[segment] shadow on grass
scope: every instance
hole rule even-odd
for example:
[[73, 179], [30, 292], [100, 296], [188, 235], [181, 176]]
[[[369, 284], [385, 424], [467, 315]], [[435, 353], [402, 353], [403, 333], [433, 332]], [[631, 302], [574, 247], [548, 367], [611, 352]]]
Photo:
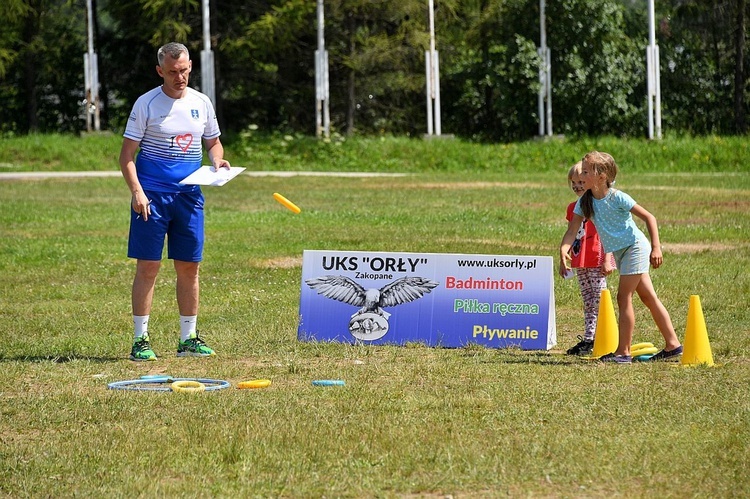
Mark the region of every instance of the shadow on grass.
[[105, 363], [122, 361], [124, 357], [111, 357], [91, 356], [76, 354], [48, 355], [20, 356], [5, 356], [0, 353], [0, 363], [5, 362], [19, 362], [40, 363], [49, 362], [61, 364], [76, 361], [86, 361], [96, 363]]
[[535, 351], [526, 351], [513, 349], [485, 350], [480, 350], [470, 349], [463, 352], [461, 356], [468, 357], [485, 357], [478, 361], [485, 363], [524, 364], [551, 365], [580, 365], [584, 363], [580, 358], [559, 353], [555, 353]]

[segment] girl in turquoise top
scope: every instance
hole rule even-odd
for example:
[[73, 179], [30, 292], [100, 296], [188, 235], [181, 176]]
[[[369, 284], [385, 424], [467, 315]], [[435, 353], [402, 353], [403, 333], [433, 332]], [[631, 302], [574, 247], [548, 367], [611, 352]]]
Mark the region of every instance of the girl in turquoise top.
[[[587, 219], [594, 223], [605, 251], [614, 255], [620, 275], [617, 297], [619, 313], [619, 343], [616, 351], [599, 359], [606, 362], [631, 363], [630, 348], [632, 341], [635, 319], [632, 299], [635, 292], [649, 310], [665, 341], [665, 348], [650, 359], [653, 360], [678, 360], [683, 351], [674, 329], [669, 314], [657, 296], [649, 275], [649, 263], [657, 269], [663, 262], [656, 218], [625, 193], [612, 188], [618, 171], [615, 161], [610, 154], [593, 151], [584, 156], [580, 178], [587, 190], [577, 202], [572, 219], [560, 245], [560, 271], [562, 275], [569, 269], [567, 256], [583, 220]], [[645, 222], [651, 242], [634, 222], [632, 215], [636, 216]]]

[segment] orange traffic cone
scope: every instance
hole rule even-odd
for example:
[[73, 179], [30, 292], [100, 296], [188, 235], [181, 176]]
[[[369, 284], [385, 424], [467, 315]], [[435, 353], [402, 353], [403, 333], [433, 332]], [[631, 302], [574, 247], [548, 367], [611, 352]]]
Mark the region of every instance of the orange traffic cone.
[[709, 341], [704, 317], [701, 306], [699, 295], [691, 295], [689, 305], [686, 330], [681, 361], [681, 365], [697, 365], [702, 364], [713, 367], [714, 363], [712, 353]]
[[605, 288], [601, 291], [596, 331], [592, 353], [592, 357], [597, 358], [612, 353], [617, 349], [619, 342], [619, 331], [609, 290]]

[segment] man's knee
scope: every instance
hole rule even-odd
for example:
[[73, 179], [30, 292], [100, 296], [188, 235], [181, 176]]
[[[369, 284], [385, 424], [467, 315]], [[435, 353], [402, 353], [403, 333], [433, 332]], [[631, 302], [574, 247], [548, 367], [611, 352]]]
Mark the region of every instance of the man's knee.
[[155, 279], [159, 271], [160, 267], [160, 261], [138, 260], [136, 269], [136, 273], [137, 277], [144, 279]]
[[176, 260], [175, 259], [174, 264], [175, 270], [178, 276], [182, 278], [198, 278], [200, 262], [188, 262]]

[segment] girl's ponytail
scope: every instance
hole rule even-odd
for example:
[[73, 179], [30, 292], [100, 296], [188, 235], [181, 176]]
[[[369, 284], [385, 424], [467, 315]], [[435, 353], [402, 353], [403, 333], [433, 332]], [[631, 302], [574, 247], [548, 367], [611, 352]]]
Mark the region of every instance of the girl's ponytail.
[[591, 190], [587, 190], [581, 197], [581, 201], [580, 204], [584, 217], [589, 220], [591, 219], [594, 213], [593, 204], [593, 196]]

